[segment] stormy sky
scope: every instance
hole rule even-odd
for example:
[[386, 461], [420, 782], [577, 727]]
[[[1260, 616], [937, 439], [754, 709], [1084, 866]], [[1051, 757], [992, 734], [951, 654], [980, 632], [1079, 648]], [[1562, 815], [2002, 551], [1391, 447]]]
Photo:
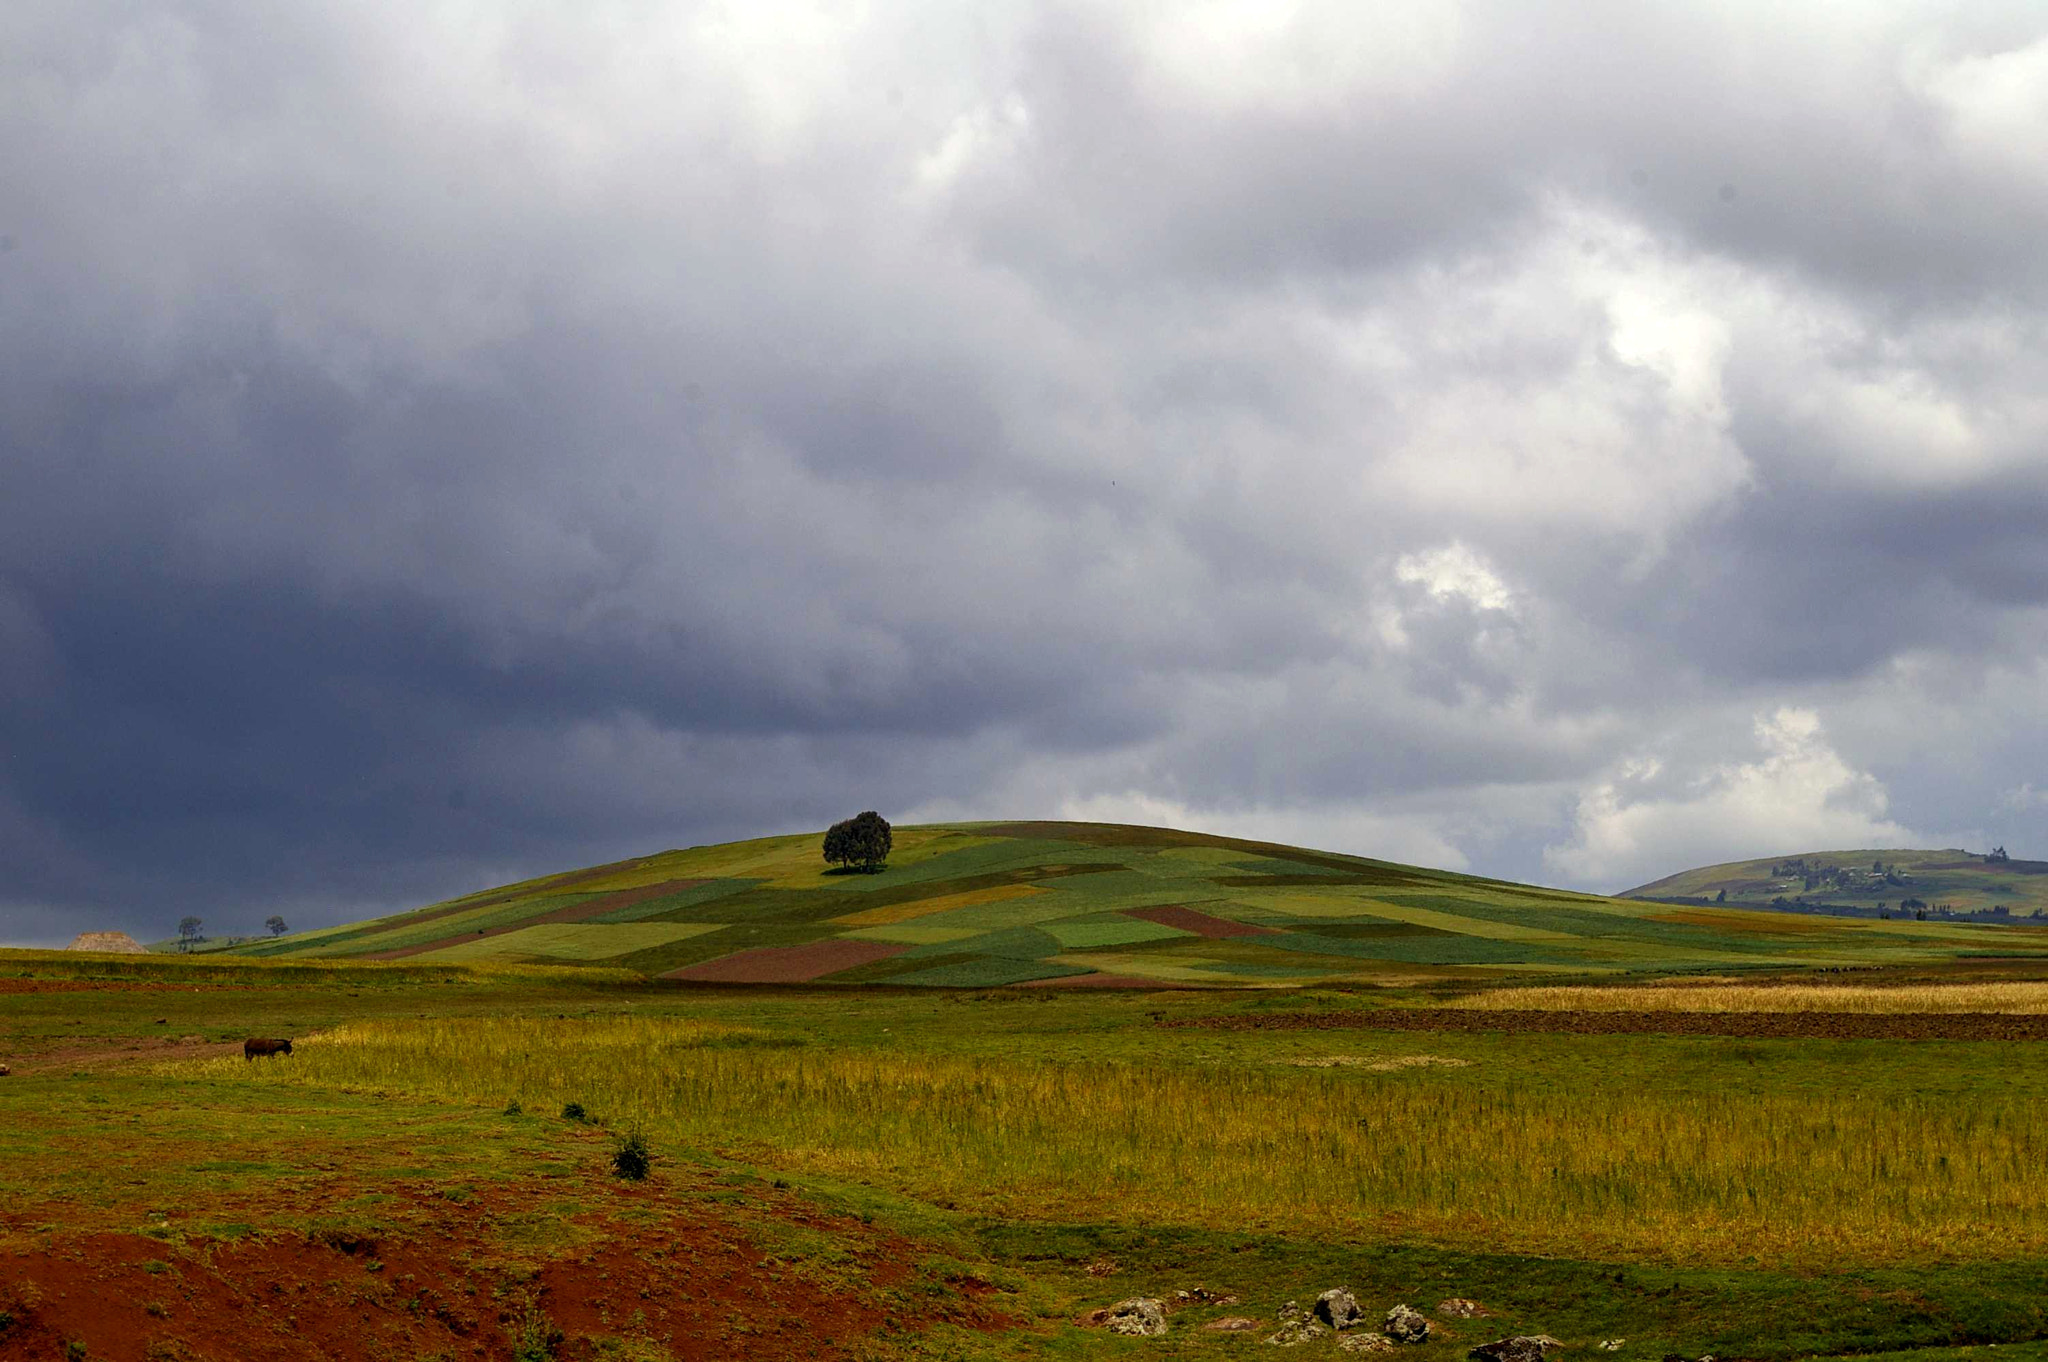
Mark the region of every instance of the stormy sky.
[[872, 806], [897, 821], [1038, 815], [1176, 824], [1607, 891], [1707, 861], [1829, 847], [1961, 846], [2048, 857], [2048, 23], [2039, 4], [1129, 3], [293, 4], [12, 0], [0, 8], [0, 942], [61, 942], [80, 929], [252, 931], [273, 911], [304, 928], [647, 850], [814, 827]]

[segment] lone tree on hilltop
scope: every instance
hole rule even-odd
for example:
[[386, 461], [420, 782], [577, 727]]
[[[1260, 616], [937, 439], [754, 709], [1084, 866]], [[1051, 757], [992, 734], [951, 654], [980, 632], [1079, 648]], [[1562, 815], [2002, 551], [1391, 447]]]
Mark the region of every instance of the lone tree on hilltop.
[[273, 936], [279, 936], [285, 933], [288, 929], [286, 922], [280, 915], [272, 915], [266, 921], [266, 927]]
[[867, 872], [879, 870], [886, 861], [892, 846], [892, 836], [890, 824], [874, 811], [865, 811], [852, 818], [834, 824], [826, 832], [823, 845], [824, 860], [833, 865], [844, 865]]
[[181, 950], [189, 950], [193, 944], [205, 940], [201, 934], [202, 920], [196, 916], [186, 916], [180, 920], [178, 927]]

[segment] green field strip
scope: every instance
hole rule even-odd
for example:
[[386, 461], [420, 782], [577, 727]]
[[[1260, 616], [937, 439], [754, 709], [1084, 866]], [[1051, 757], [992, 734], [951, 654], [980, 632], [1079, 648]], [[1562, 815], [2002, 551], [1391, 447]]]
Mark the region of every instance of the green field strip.
[[1505, 941], [1540, 943], [1573, 939], [1572, 934], [1419, 907], [1404, 906], [1384, 899], [1353, 899], [1293, 891], [1276, 891], [1268, 900], [1299, 916], [1343, 918], [1363, 913], [1379, 918], [1408, 922], [1462, 935]]
[[1048, 843], [1028, 844], [1012, 839], [995, 838], [900, 871], [894, 862], [879, 875], [833, 877], [828, 881], [860, 896], [934, 882], [960, 880], [991, 884], [1005, 882], [1033, 882], [1106, 865], [1121, 869], [1124, 862], [1115, 852], [1071, 844]]
[[[1644, 922], [1656, 914], [1644, 904], [1578, 903], [1566, 905], [1496, 894], [1461, 896], [1440, 894], [1388, 893], [1382, 897], [1393, 905], [1452, 913], [1507, 924], [1578, 935], [1617, 929], [1620, 925]], [[1679, 927], [1685, 924], [1651, 924], [1655, 926]]]
[[422, 954], [420, 960], [465, 961], [522, 956], [531, 956], [572, 961], [609, 960], [719, 930], [719, 924], [639, 923], [615, 924], [586, 923], [540, 924]]
[[1100, 918], [1070, 919], [1048, 923], [1041, 930], [1056, 940], [1065, 949], [1102, 948], [1147, 941], [1195, 937], [1194, 933], [1152, 922], [1118, 915]]
[[1053, 886], [1072, 893], [1084, 894], [1102, 909], [1176, 902], [1190, 896], [1206, 898], [1217, 897], [1220, 892], [1213, 878], [1204, 876], [1175, 876], [1148, 874], [1133, 867], [1095, 874], [1068, 882], [1052, 882]]
[[692, 889], [616, 909], [591, 921], [601, 923], [629, 923], [670, 916], [668, 920], [680, 920], [672, 916], [715, 900], [746, 891], [762, 882], [756, 880], [738, 879], [716, 879]]
[[979, 838], [971, 842], [938, 849], [936, 853], [911, 862], [899, 862], [893, 855], [886, 870], [874, 876], [845, 876], [847, 891], [864, 895], [875, 890], [920, 883], [1031, 868], [1081, 853], [1084, 849], [1047, 845], [1035, 847], [1020, 845], [1015, 839]]
[[1503, 964], [1542, 963], [1565, 964], [1587, 958], [1582, 952], [1544, 942], [1463, 935], [1364, 939], [1318, 936], [1301, 933], [1290, 933], [1262, 938], [1260, 945], [1269, 949], [1358, 959], [1434, 964]]
[[810, 923], [706, 923], [712, 930], [663, 945], [631, 953], [607, 963], [653, 976], [686, 966], [761, 947], [800, 945], [835, 935]]
[[845, 930], [838, 934], [846, 938], [917, 946], [946, 944], [984, 935], [981, 929], [973, 927], [936, 927], [917, 922], [885, 926]]
[[985, 957], [1024, 960], [1038, 960], [1057, 954], [1060, 949], [1059, 942], [1047, 933], [1032, 926], [1019, 926], [985, 933], [952, 944], [952, 949]]
[[580, 892], [475, 909], [456, 914], [372, 932], [361, 937], [301, 952], [305, 956], [317, 957], [332, 954], [358, 955], [408, 947], [490, 928], [517, 924], [556, 910], [588, 902], [601, 895]]
[[1439, 928], [1408, 922], [1381, 920], [1360, 921], [1289, 917], [1276, 917], [1259, 921], [1257, 925], [1275, 927], [1280, 929], [1343, 939], [1368, 940], [1421, 937], [1457, 937], [1464, 935]]
[[948, 928], [969, 928], [984, 932], [995, 932], [1022, 927], [1028, 927], [1094, 913], [1099, 911], [1090, 899], [1055, 892], [992, 903], [973, 905], [952, 909], [918, 920], [927, 925]]
[[[1134, 954], [1128, 955], [1112, 952], [1070, 952], [1057, 957], [1062, 964], [1083, 967], [1086, 971], [1117, 975], [1125, 975], [1174, 983], [1234, 983], [1231, 975], [1217, 968], [1219, 961], [1201, 956], [1178, 958], [1161, 955]], [[1307, 971], [1295, 970], [1295, 974], [1306, 975]]]
[[996, 958], [987, 958], [957, 963], [941, 965], [889, 978], [891, 984], [927, 987], [995, 987], [1090, 973], [1087, 969], [1063, 964]]
[[916, 952], [859, 966], [836, 973], [830, 979], [835, 984], [852, 984], [893, 983], [901, 976], [944, 965], [973, 963], [984, 958], [970, 953], [937, 951], [933, 953]]
[[858, 905], [860, 901], [833, 890], [802, 890], [773, 888], [754, 881], [754, 886], [655, 914], [646, 920], [695, 920], [738, 924], [745, 923], [822, 924]]

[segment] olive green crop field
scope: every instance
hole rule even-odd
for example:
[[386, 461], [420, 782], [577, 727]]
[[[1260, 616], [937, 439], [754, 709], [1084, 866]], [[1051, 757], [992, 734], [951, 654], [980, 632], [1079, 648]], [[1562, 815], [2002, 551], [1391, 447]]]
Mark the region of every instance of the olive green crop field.
[[[1397, 1302], [1423, 1310], [1434, 1331], [1399, 1353], [1445, 1362], [1503, 1335], [1552, 1335], [1567, 1358], [2048, 1357], [2048, 1047], [2040, 1040], [2048, 972], [2025, 960], [1923, 961], [1852, 973], [1560, 983], [1553, 974], [1230, 990], [685, 985], [590, 965], [0, 952], [0, 1284], [0, 1357], [190, 1359], [1128, 1358], [1266, 1356], [1281, 1304], [1348, 1286], [1374, 1328]], [[1122, 1338], [1089, 1316], [1131, 1296], [1166, 1302], [1165, 1334]], [[644, 1182], [613, 1175], [620, 1138], [636, 1132], [653, 1156]], [[247, 1036], [292, 1037], [292, 1055], [245, 1061]], [[1452, 1298], [1478, 1301], [1483, 1318], [1438, 1312]], [[1285, 1353], [1337, 1354], [1329, 1335]], [[1561, 1015], [1593, 1029], [1542, 1029]]]

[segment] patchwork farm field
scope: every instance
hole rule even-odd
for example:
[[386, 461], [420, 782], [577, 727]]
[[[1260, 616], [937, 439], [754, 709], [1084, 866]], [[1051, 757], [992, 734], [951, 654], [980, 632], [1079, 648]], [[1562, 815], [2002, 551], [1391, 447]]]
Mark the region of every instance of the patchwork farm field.
[[871, 875], [827, 868], [814, 835], [678, 850], [487, 891], [388, 918], [228, 947], [223, 953], [254, 957], [601, 965], [677, 981], [969, 988], [1231, 987], [1474, 979], [1542, 973], [1576, 977], [1654, 971], [1765, 971], [1817, 966], [1899, 965], [2009, 954], [2048, 957], [2048, 925], [1838, 920], [1609, 899], [1296, 848], [1164, 829], [1081, 823], [1007, 823], [900, 828], [887, 868]]
[[[2026, 928], [1788, 933], [1660, 921], [1661, 910], [1280, 848], [1064, 827], [914, 829], [883, 875], [821, 876], [783, 839], [653, 857], [242, 952], [143, 957], [0, 951], [0, 1300], [0, 1357], [178, 1359], [1116, 1358], [1333, 1354], [1371, 1340], [1396, 1304], [1422, 1311], [1429, 1337], [1384, 1349], [1444, 1362], [1501, 1337], [1549, 1335], [1556, 1358], [2048, 1358], [2048, 968], [2021, 947], [1965, 949]], [[1279, 1349], [1280, 1313], [1339, 1286], [1356, 1296], [1365, 1324]], [[1470, 939], [1574, 960], [1381, 958], [1362, 948]], [[1338, 966], [1308, 981], [1219, 969], [1246, 943]], [[1165, 1333], [1125, 1338], [1098, 1313], [1133, 1297], [1161, 1302]], [[1063, 970], [949, 988], [915, 977], [991, 961]], [[617, 1175], [629, 1135], [652, 1155], [644, 1181]], [[290, 1056], [244, 1060], [248, 1036], [293, 1038]], [[1357, 946], [1357, 954], [1267, 945], [1281, 935]], [[1627, 954], [1676, 927], [1680, 955]], [[779, 988], [720, 980], [773, 971]]]

